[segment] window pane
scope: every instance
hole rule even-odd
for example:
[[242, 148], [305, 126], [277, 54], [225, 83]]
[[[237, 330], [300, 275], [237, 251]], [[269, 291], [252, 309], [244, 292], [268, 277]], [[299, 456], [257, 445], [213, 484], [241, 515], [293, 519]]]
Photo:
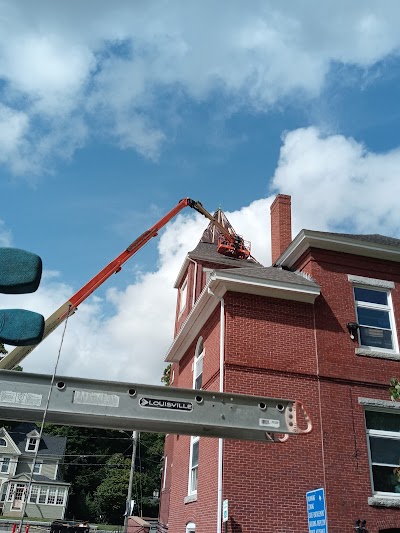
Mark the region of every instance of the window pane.
[[387, 292], [355, 287], [354, 290], [355, 298], [357, 301], [361, 301], [383, 305], [388, 305]]
[[190, 486], [191, 492], [196, 492], [197, 490], [198, 471], [198, 470], [197, 466], [196, 468], [192, 469], [191, 474], [191, 481]]
[[40, 490], [39, 499], [39, 503], [45, 503], [46, 501], [47, 491], [47, 487], [41, 487]]
[[379, 463], [383, 463], [395, 466], [395, 467], [400, 465], [400, 440], [396, 439], [376, 437], [371, 436], [370, 441], [371, 457], [373, 462]]
[[395, 473], [393, 467], [386, 467], [372, 465], [373, 482], [375, 491], [386, 492], [391, 492], [400, 493], [400, 481], [398, 477]]
[[38, 487], [36, 486], [32, 486], [30, 494], [29, 501], [31, 503], [36, 503], [37, 499], [38, 491]]
[[393, 349], [392, 334], [390, 330], [384, 330], [372, 328], [364, 327], [360, 327], [359, 331], [360, 333], [360, 339], [361, 345], [365, 346], [376, 347], [386, 349]]
[[64, 501], [64, 497], [65, 489], [61, 488], [59, 488], [57, 492], [57, 495], [56, 504], [61, 505], [63, 505]]
[[192, 467], [197, 466], [198, 464], [199, 445], [199, 440], [195, 442], [194, 442], [192, 446]]
[[400, 432], [400, 415], [393, 413], [382, 412], [376, 411], [366, 411], [365, 415], [366, 419], [367, 428], [371, 429], [395, 432]]
[[202, 385], [202, 373], [196, 377], [195, 382], [194, 388], [197, 389], [201, 389]]
[[358, 306], [357, 308], [358, 320], [360, 325], [369, 326], [374, 326], [374, 327], [390, 329], [389, 311], [381, 311], [381, 310], [365, 308]]

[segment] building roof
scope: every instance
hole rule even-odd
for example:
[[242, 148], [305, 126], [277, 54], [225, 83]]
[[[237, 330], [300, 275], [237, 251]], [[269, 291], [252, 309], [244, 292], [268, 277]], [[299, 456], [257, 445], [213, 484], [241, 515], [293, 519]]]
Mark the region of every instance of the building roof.
[[194, 250], [193, 250], [187, 254], [190, 259], [204, 261], [220, 265], [225, 265], [239, 268], [257, 266], [261, 265], [252, 258], [246, 259], [239, 259], [228, 257], [218, 253], [217, 249], [217, 245], [214, 243], [208, 243], [200, 241]]
[[343, 237], [357, 241], [364, 241], [368, 243], [381, 244], [388, 246], [400, 247], [400, 239], [395, 238], [381, 235], [379, 234], [349, 234], [345, 233], [325, 232], [317, 232], [323, 235], [330, 236], [335, 237], [333, 236]]
[[[56, 485], [70, 486], [70, 483], [57, 479], [52, 479], [46, 476], [38, 474], [32, 474], [32, 481], [39, 483], [51, 484]], [[29, 481], [31, 476], [30, 477], [30, 473], [22, 472], [10, 478], [9, 481]]]
[[[64, 455], [67, 441], [66, 437], [47, 435], [43, 434], [39, 445], [38, 456], [52, 456], [63, 457]], [[38, 427], [31, 423], [18, 424], [10, 433], [12, 438], [19, 449], [23, 453], [33, 453], [31, 452], [25, 452], [27, 435], [29, 433]]]
[[300, 285], [311, 287], [319, 288], [318, 284], [309, 277], [302, 273], [298, 272], [293, 272], [275, 267], [265, 267], [256, 265], [249, 268], [241, 268], [239, 273], [236, 269], [224, 269], [224, 274], [232, 273], [233, 274], [237, 274], [241, 276], [255, 279], [275, 281], [284, 283]]
[[312, 248], [327, 250], [335, 252], [344, 253], [384, 260], [400, 262], [400, 240], [398, 239], [377, 234], [353, 234], [315, 231], [303, 229], [299, 233], [293, 240], [276, 261], [275, 265], [291, 268], [295, 265], [297, 260], [308, 250]]

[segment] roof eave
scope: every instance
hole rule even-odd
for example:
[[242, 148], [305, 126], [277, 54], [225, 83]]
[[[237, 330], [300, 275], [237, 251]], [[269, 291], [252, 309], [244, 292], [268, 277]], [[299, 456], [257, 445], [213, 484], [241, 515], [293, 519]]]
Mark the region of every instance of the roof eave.
[[190, 260], [189, 255], [187, 254], [179, 272], [177, 277], [173, 286], [175, 288], [179, 288], [179, 286], [182, 280], [183, 276], [187, 270]]
[[379, 244], [356, 240], [342, 236], [332, 236], [309, 230], [302, 230], [276, 261], [274, 265], [281, 266], [290, 268], [294, 266], [297, 260], [311, 247], [338, 252], [398, 262], [400, 262], [400, 250], [391, 246], [387, 246]]
[[261, 280], [254, 278], [241, 276], [237, 274], [227, 273], [223, 270], [213, 272], [209, 281], [186, 319], [167, 353], [165, 362], [178, 362], [184, 355], [219, 302], [213, 295], [221, 297], [228, 291], [239, 292], [263, 296], [304, 302], [312, 304], [320, 293], [320, 288], [298, 284], [268, 280]]

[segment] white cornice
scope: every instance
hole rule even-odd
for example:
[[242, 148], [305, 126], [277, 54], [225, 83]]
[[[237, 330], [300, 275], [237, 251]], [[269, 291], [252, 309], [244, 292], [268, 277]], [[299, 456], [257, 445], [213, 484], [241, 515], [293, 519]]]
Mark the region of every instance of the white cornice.
[[320, 292], [319, 287], [293, 283], [249, 277], [240, 275], [240, 269], [234, 273], [223, 270], [213, 272], [208, 283], [204, 288], [195, 305], [192, 309], [174, 340], [164, 361], [175, 362], [181, 359], [197, 336], [205, 323], [219, 303], [218, 299], [210, 295], [208, 289], [212, 291], [216, 296], [223, 297], [227, 291], [239, 292], [309, 303], [313, 303]]
[[337, 235], [331, 235], [309, 230], [302, 230], [295, 238], [281, 256], [276, 260], [276, 265], [283, 266], [291, 268], [302, 255], [305, 252], [311, 247], [339, 252], [380, 259], [400, 262], [400, 250], [388, 245], [372, 243], [343, 236]]

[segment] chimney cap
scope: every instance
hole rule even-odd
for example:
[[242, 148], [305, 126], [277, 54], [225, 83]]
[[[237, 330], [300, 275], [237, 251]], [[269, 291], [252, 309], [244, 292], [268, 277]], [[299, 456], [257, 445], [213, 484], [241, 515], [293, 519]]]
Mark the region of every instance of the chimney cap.
[[271, 205], [270, 209], [272, 210], [275, 206], [279, 203], [291, 204], [291, 197], [290, 195], [282, 194], [278, 194], [275, 198]]

